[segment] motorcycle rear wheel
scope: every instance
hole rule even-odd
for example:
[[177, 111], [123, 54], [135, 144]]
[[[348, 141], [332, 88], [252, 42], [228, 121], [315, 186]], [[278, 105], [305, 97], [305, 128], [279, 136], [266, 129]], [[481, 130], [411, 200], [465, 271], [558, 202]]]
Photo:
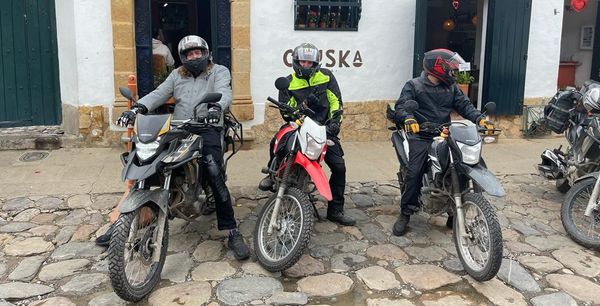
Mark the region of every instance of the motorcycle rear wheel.
[[310, 240], [313, 227], [313, 222], [314, 210], [307, 194], [294, 187], [289, 187], [286, 191], [282, 198], [277, 223], [278, 228], [274, 228], [271, 236], [267, 232], [275, 204], [276, 195], [273, 195], [264, 205], [259, 213], [254, 232], [254, 248], [255, 254], [260, 264], [268, 271], [273, 272], [277, 272], [285, 270], [294, 265], [299, 260]]
[[585, 247], [593, 249], [600, 250], [600, 210], [593, 211], [592, 217], [586, 217], [584, 214], [596, 180], [593, 178], [589, 178], [576, 183], [567, 194], [561, 208], [561, 219], [563, 226], [570, 237], [579, 244]]
[[463, 198], [463, 210], [465, 222], [465, 228], [469, 237], [459, 237], [458, 224], [458, 218], [454, 216], [454, 232], [453, 236], [459, 258], [466, 272], [472, 277], [478, 281], [486, 281], [496, 276], [501, 264], [503, 251], [502, 232], [493, 207], [480, 193], [468, 193]]

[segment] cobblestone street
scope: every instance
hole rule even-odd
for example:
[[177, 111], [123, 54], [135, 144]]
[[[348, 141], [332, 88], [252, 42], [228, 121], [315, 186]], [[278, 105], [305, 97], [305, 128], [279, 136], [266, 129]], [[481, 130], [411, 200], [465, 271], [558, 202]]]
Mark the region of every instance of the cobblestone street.
[[[391, 236], [391, 227], [397, 216], [399, 201], [398, 191], [392, 183], [350, 183], [347, 189], [346, 213], [359, 220], [357, 227], [341, 227], [327, 221], [317, 222], [309, 248], [297, 265], [281, 274], [271, 274], [262, 269], [254, 258], [241, 262], [236, 261], [226, 247], [226, 234], [216, 230], [215, 216], [202, 217], [192, 224], [177, 218], [170, 223], [169, 251], [160, 284], [142, 305], [262, 304], [395, 305], [600, 305], [600, 257], [598, 253], [580, 247], [567, 237], [560, 221], [560, 207], [563, 195], [554, 190], [554, 184], [536, 175], [506, 175], [501, 178], [508, 195], [501, 199], [490, 199], [496, 208], [503, 229], [504, 261], [497, 278], [485, 283], [478, 283], [467, 276], [457, 258], [450, 230], [445, 227], [445, 216], [432, 217], [422, 214], [412, 218], [409, 231], [405, 237]], [[107, 214], [121, 194], [77, 194], [52, 197], [41, 196], [0, 199], [0, 301], [0, 305], [126, 305], [113, 293], [109, 282], [105, 249], [95, 246], [92, 240], [106, 230]], [[250, 245], [257, 212], [269, 194], [257, 194], [253, 187], [231, 188], [237, 200], [235, 209], [242, 233]]]

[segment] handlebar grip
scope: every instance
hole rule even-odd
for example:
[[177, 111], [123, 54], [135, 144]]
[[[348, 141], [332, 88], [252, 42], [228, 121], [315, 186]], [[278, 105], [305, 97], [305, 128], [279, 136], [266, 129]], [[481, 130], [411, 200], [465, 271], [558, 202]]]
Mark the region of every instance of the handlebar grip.
[[280, 102], [270, 97], [268, 97], [267, 100], [275, 104], [279, 105], [280, 103]]

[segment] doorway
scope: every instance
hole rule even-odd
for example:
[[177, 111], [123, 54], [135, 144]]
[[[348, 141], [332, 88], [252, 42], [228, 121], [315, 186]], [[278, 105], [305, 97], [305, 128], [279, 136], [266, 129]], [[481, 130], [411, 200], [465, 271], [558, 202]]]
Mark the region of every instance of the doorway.
[[138, 89], [140, 97], [150, 92], [166, 78], [166, 74], [157, 72], [157, 66], [153, 65], [152, 40], [158, 38], [170, 51], [175, 63], [173, 68], [179, 67], [181, 62], [177, 53], [178, 42], [187, 35], [197, 35], [205, 39], [209, 45], [214, 61], [231, 69], [231, 43], [230, 0], [136, 0], [135, 4], [136, 22], [136, 56], [138, 80]]

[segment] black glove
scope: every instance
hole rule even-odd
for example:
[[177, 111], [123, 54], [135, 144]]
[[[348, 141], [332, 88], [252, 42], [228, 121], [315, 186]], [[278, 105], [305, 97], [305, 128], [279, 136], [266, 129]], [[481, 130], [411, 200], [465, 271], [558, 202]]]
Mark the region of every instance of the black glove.
[[134, 123], [136, 116], [138, 113], [143, 114], [147, 113], [147, 109], [144, 105], [140, 104], [135, 104], [137, 105], [132, 106], [130, 110], [123, 112], [119, 117], [116, 122], [116, 124], [120, 126], [125, 127]]
[[207, 114], [207, 119], [208, 123], [213, 124], [219, 123], [220, 119], [221, 119], [222, 111], [220, 107], [220, 106], [215, 105], [215, 106], [210, 107]]
[[340, 123], [337, 121], [333, 121], [329, 123], [328, 123], [326, 127], [327, 136], [333, 137], [337, 137], [340, 131]]

